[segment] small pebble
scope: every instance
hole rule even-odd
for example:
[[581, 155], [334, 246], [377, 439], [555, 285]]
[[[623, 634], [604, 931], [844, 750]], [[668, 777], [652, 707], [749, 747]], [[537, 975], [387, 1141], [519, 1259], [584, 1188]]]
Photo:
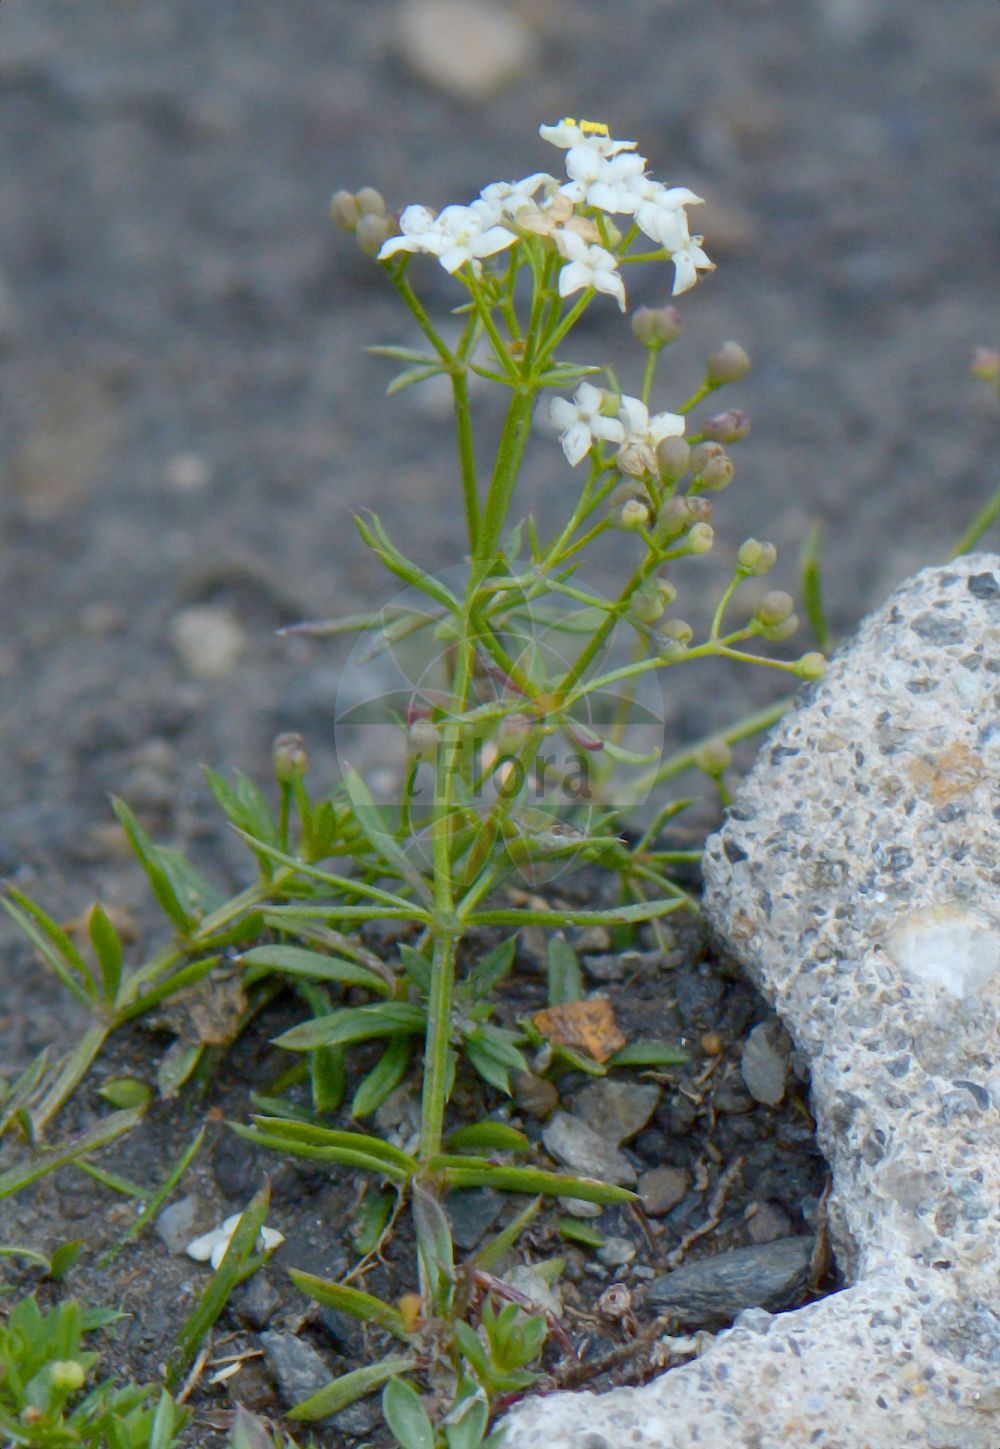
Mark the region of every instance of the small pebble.
[[651, 1083], [639, 1083], [607, 1078], [588, 1083], [573, 1098], [574, 1115], [579, 1116], [603, 1137], [618, 1145], [633, 1138], [648, 1122], [658, 1106], [662, 1093], [661, 1088]]
[[183, 1254], [195, 1231], [195, 1223], [201, 1207], [196, 1196], [188, 1195], [171, 1204], [158, 1215], [155, 1225], [155, 1230], [171, 1254], [178, 1255]]
[[547, 1151], [560, 1162], [580, 1176], [594, 1178], [604, 1182], [629, 1186], [636, 1182], [637, 1175], [634, 1166], [613, 1144], [581, 1119], [561, 1110], [556, 1113], [543, 1130], [542, 1139]]
[[517, 1071], [511, 1074], [510, 1081], [513, 1099], [518, 1108], [532, 1117], [541, 1118], [547, 1117], [559, 1106], [559, 1091], [552, 1081], [530, 1072]]
[[518, 15], [492, 0], [405, 0], [398, 13], [397, 45], [406, 61], [417, 77], [435, 89], [465, 101], [481, 101], [502, 91], [530, 65], [536, 43], [530, 29]]
[[787, 1033], [777, 1020], [760, 1023], [748, 1034], [741, 1057], [741, 1071], [747, 1090], [755, 1101], [774, 1107], [780, 1103], [785, 1093], [791, 1043]]
[[724, 1043], [722, 1038], [718, 1032], [705, 1032], [700, 1039], [700, 1046], [703, 1053], [708, 1056], [718, 1056], [724, 1049]]
[[644, 1210], [648, 1216], [660, 1216], [668, 1212], [680, 1202], [688, 1191], [691, 1181], [690, 1174], [686, 1169], [675, 1167], [659, 1167], [643, 1173], [639, 1180], [638, 1189]]
[[244, 631], [228, 610], [205, 605], [193, 605], [176, 612], [170, 624], [171, 641], [184, 667], [197, 678], [218, 678], [232, 673], [244, 651], [245, 641]]
[[627, 1239], [619, 1237], [611, 1237], [606, 1239], [604, 1243], [596, 1252], [597, 1259], [607, 1267], [620, 1267], [631, 1263], [636, 1254], [636, 1249], [633, 1243]]

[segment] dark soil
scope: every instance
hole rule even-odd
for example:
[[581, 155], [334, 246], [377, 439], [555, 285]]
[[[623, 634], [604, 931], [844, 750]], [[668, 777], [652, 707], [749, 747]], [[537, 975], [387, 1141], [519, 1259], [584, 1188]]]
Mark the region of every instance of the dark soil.
[[[332, 779], [337, 647], [276, 638], [280, 624], [381, 603], [390, 594], [351, 532], [352, 510], [374, 504], [413, 554], [434, 568], [459, 563], [451, 448], [440, 416], [412, 390], [386, 403], [384, 364], [362, 352], [365, 344], [410, 339], [382, 277], [324, 218], [333, 187], [377, 184], [392, 204], [462, 200], [486, 182], [553, 163], [534, 126], [567, 113], [607, 117], [619, 134], [636, 136], [662, 176], [707, 195], [706, 242], [720, 269], [682, 302], [687, 332], [663, 404], [684, 397], [708, 348], [733, 335], [754, 355], [755, 371], [732, 398], [755, 422], [719, 511], [720, 551], [753, 533], [783, 550], [774, 585], [795, 587], [795, 550], [813, 521], [822, 520], [830, 617], [842, 633], [906, 571], [941, 557], [995, 484], [996, 410], [966, 376], [972, 346], [998, 341], [1000, 9], [993, 0], [634, 0], [613, 10], [598, 0], [522, 2], [537, 39], [536, 67], [500, 97], [462, 105], [413, 78], [392, 45], [400, 0], [226, 0], [74, 5], [65, 0], [7, 0], [0, 8], [0, 377], [5, 484], [0, 499], [0, 871], [67, 920], [96, 899], [133, 909], [140, 938], [151, 939], [155, 916], [108, 812], [108, 791], [128, 798], [158, 838], [190, 849], [223, 888], [238, 881], [237, 852], [209, 802], [198, 765], [265, 774], [272, 735], [293, 728], [307, 736], [314, 780]], [[718, 1175], [739, 1154], [747, 1159], [716, 1236], [720, 1247], [741, 1241], [741, 1214], [756, 1193], [780, 1205], [797, 1231], [822, 1182], [799, 1092], [780, 1111], [712, 1112], [712, 1097], [738, 1070], [738, 1042], [762, 1009], [743, 985], [688, 954], [666, 975], [614, 995], [626, 1032], [634, 991], [664, 1000], [656, 1034], [691, 1038], [716, 1029], [727, 1043], [685, 1133], [674, 1108], [706, 1062], [697, 1054], [670, 1084], [639, 1161], [706, 1167], [707, 1179], [681, 1221], [650, 1237], [626, 1220], [651, 1264], [703, 1213]], [[130, 1310], [112, 1360], [136, 1373], [155, 1374], [203, 1273], [152, 1238], [71, 1287]], [[208, 1112], [245, 1113], [246, 1090], [270, 1079], [272, 1019], [236, 1048], [207, 1093], [162, 1106], [113, 1157], [120, 1169], [153, 1186]], [[12, 1075], [46, 1043], [74, 1041], [81, 1014], [34, 966], [6, 923], [0, 927], [0, 1075]], [[0, 1208], [0, 1240], [108, 1243], [128, 1220], [129, 1207], [70, 1170]], [[279, 1263], [336, 1273], [345, 1245], [330, 1227], [351, 1205], [342, 1188], [269, 1166], [287, 1245], [268, 1272], [285, 1312], [300, 1312]], [[673, 670], [665, 717], [670, 749], [771, 698], [771, 675]], [[229, 611], [243, 633], [243, 655], [228, 675], [194, 677], [172, 643], [176, 615], [195, 604]], [[222, 1125], [186, 1183], [212, 1213], [244, 1204], [265, 1167], [234, 1158], [220, 1186], [219, 1163], [235, 1151]], [[539, 438], [525, 474], [525, 501], [552, 517], [573, 485], [556, 449]], [[637, 361], [611, 304], [578, 337], [580, 361], [613, 359], [625, 379]], [[149, 1038], [140, 1031], [113, 1044], [97, 1075], [150, 1067]], [[88, 1084], [57, 1124], [57, 1136], [106, 1111]], [[695, 1017], [667, 1005], [683, 981], [701, 993]], [[427, 267], [427, 294], [447, 306], [448, 282]], [[604, 1285], [582, 1270], [579, 1312]], [[624, 566], [611, 554], [595, 565], [595, 584]], [[335, 1368], [337, 1348], [308, 1326]], [[225, 1387], [198, 1401], [227, 1406]], [[257, 1368], [261, 1403], [274, 1389]]]

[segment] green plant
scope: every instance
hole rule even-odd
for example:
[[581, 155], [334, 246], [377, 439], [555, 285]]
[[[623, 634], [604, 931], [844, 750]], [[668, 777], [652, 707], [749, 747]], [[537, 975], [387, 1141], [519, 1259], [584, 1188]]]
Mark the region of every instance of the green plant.
[[[299, 628], [300, 633], [360, 633], [371, 652], [407, 647], [421, 658], [420, 685], [385, 710], [402, 745], [399, 795], [382, 801], [344, 755], [341, 784], [321, 800], [306, 789], [307, 757], [297, 735], [276, 741], [277, 811], [250, 778], [206, 775], [217, 802], [256, 860], [255, 882], [226, 902], [179, 852], [154, 844], [123, 802], [114, 808], [174, 934], [166, 950], [130, 973], [113, 919], [98, 905], [90, 912], [86, 950], [35, 903], [12, 887], [4, 904], [67, 990], [92, 1011], [92, 1028], [62, 1062], [36, 1061], [0, 1104], [0, 1130], [17, 1131], [33, 1149], [114, 1030], [170, 1002], [178, 1006], [207, 981], [236, 980], [223, 1035], [178, 1038], [155, 1074], [162, 1095], [174, 1093], [283, 986], [299, 992], [307, 1018], [277, 1039], [296, 1061], [234, 1131], [266, 1148], [368, 1175], [371, 1185], [355, 1237], [362, 1254], [374, 1254], [406, 1205], [412, 1214], [417, 1252], [415, 1295], [393, 1305], [351, 1286], [292, 1273], [304, 1293], [372, 1324], [400, 1346], [297, 1406], [296, 1417], [316, 1420], [383, 1386], [386, 1418], [401, 1445], [470, 1449], [484, 1441], [495, 1402], [526, 1387], [543, 1346], [561, 1328], [492, 1273], [546, 1196], [627, 1202], [625, 1189], [532, 1166], [527, 1137], [492, 1119], [449, 1132], [445, 1114], [462, 1060], [502, 1094], [531, 1046], [550, 1063], [591, 1071], [676, 1060], [664, 1042], [633, 1043], [608, 1056], [549, 1038], [536, 1022], [496, 1023], [497, 991], [514, 964], [518, 928], [600, 925], [624, 934], [693, 904], [671, 872], [698, 852], [668, 850], [660, 832], [684, 801], [668, 801], [640, 831], [624, 830], [637, 803], [687, 769], [702, 769], [725, 800], [729, 745], [771, 723], [782, 704], [662, 760], [662, 720], [641, 692], [675, 666], [720, 657], [814, 680], [823, 672], [820, 654], [777, 660], [749, 646], [788, 640], [797, 624], [788, 594], [755, 592], [741, 619], [730, 618], [743, 586], [766, 576], [776, 560], [773, 545], [746, 538], [733, 553], [702, 634], [674, 610], [686, 573], [713, 551], [712, 501], [734, 478], [728, 449], [748, 432], [747, 415], [732, 409], [687, 425], [702, 402], [749, 371], [743, 348], [726, 342], [706, 362], [702, 383], [672, 411], [651, 411], [658, 366], [681, 326], [675, 306], [635, 310], [631, 329], [645, 359], [636, 396], [623, 392], [611, 368], [575, 363], [563, 354], [575, 327], [602, 293], [627, 310], [623, 268], [672, 262], [676, 294], [713, 266], [687, 225], [694, 194], [653, 181], [632, 142], [613, 141], [604, 125], [565, 121], [541, 134], [566, 153], [567, 181], [543, 174], [487, 187], [469, 207], [406, 208], [397, 224], [373, 190], [334, 198], [334, 214], [380, 262], [428, 346], [375, 349], [405, 365], [389, 392], [440, 377], [452, 388], [466, 561], [433, 574], [399, 549], [376, 514], [357, 518], [361, 541], [407, 592], [380, 612]], [[540, 397], [573, 388], [549, 408], [567, 464], [587, 470], [552, 533], [515, 511], [517, 487]], [[354, 1051], [373, 1041], [381, 1051], [351, 1095], [349, 1118], [364, 1122], [418, 1064], [422, 1091], [419, 1140], [405, 1146], [324, 1122], [344, 1104]], [[479, 1185], [535, 1198], [475, 1259], [456, 1264], [444, 1201], [451, 1190]], [[256, 1203], [183, 1332], [173, 1372], [190, 1359], [249, 1263], [261, 1202]], [[434, 323], [410, 279], [416, 253], [436, 258], [456, 283], [458, 331]], [[564, 871], [586, 867], [615, 884], [613, 901], [581, 909], [537, 893]], [[556, 936], [549, 957], [549, 1008], [578, 1003], [584, 989], [571, 947]], [[357, 933], [369, 921], [400, 921], [413, 933], [389, 961], [369, 950]], [[487, 383], [505, 400], [498, 437], [476, 436], [471, 383]], [[142, 1083], [114, 1081], [104, 1086], [123, 1131], [140, 1118], [149, 1093]], [[590, 586], [581, 570], [593, 558], [619, 578], [610, 597]], [[808, 558], [809, 618], [822, 623], [815, 552]], [[656, 739], [633, 739], [637, 717], [653, 722]], [[285, 1093], [307, 1080], [309, 1107]], [[427, 1404], [404, 1375], [426, 1387]]]
[[39, 1449], [66, 1449], [77, 1445], [92, 1449], [168, 1449], [175, 1444], [187, 1414], [164, 1390], [132, 1384], [117, 1386], [109, 1379], [87, 1388], [87, 1380], [98, 1354], [82, 1346], [85, 1336], [116, 1321], [120, 1315], [108, 1310], [85, 1308], [70, 1298], [44, 1313], [32, 1295], [19, 1301], [0, 1325], [0, 1430], [7, 1445], [35, 1446]]

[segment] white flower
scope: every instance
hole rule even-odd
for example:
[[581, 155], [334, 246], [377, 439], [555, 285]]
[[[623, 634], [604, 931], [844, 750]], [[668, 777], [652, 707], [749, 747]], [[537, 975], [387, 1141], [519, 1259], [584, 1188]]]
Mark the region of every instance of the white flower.
[[648, 178], [630, 180], [629, 186], [636, 196], [633, 211], [637, 223], [647, 236], [670, 250], [683, 246], [689, 238], [688, 220], [684, 209], [686, 205], [701, 203], [703, 199], [687, 188], [669, 188]]
[[555, 426], [560, 429], [560, 442], [568, 462], [574, 467], [582, 460], [594, 442], [600, 439], [621, 443], [624, 439], [624, 427], [618, 419], [605, 416], [601, 412], [605, 399], [604, 392], [584, 380], [577, 389], [572, 402], [564, 398], [556, 397], [550, 401], [550, 417]]
[[622, 311], [626, 311], [626, 299], [624, 286], [615, 257], [602, 246], [587, 243], [577, 232], [565, 230], [556, 233], [557, 246], [568, 263], [560, 271], [558, 289], [560, 297], [566, 297], [581, 289], [590, 288], [615, 296]]
[[500, 217], [516, 217], [521, 210], [536, 211], [535, 193], [543, 186], [548, 193], [554, 191], [558, 185], [556, 179], [547, 173], [539, 172], [515, 182], [498, 182], [492, 183], [483, 188], [480, 194], [483, 201], [496, 207]]
[[499, 207], [481, 199], [470, 206], [447, 206], [436, 218], [427, 208], [420, 206], [407, 206], [400, 219], [401, 235], [387, 240], [378, 254], [378, 260], [384, 260], [400, 251], [422, 252], [435, 256], [448, 272], [453, 273], [468, 261], [476, 265], [481, 258], [491, 256], [516, 243], [516, 234], [495, 222], [499, 219]]
[[567, 171], [579, 187], [587, 175], [591, 175], [593, 179], [586, 181], [583, 199], [590, 205], [610, 214], [633, 214], [636, 206], [636, 188], [645, 181], [646, 158], [634, 153], [623, 153], [607, 158], [599, 158], [600, 165], [596, 168], [580, 164], [577, 148], [567, 154]]
[[650, 416], [647, 406], [638, 398], [622, 395], [619, 413], [629, 443], [645, 443], [654, 449], [666, 437], [683, 435], [686, 423], [684, 416], [666, 411]]
[[677, 295], [691, 288], [698, 280], [697, 274], [699, 270], [711, 271], [715, 269], [715, 265], [700, 246], [703, 238], [699, 236], [689, 240], [685, 246], [672, 251], [671, 260], [675, 268], [675, 279], [671, 294]]
[[622, 151], [636, 149], [637, 142], [611, 139], [607, 124], [582, 120], [578, 122], [571, 118], [566, 118], [554, 125], [541, 125], [538, 130], [542, 138], [561, 149], [568, 149], [579, 146], [588, 146], [605, 156], [613, 156]]
[[[185, 1249], [186, 1255], [199, 1262], [209, 1261], [213, 1271], [218, 1269], [243, 1215], [237, 1214], [228, 1218], [218, 1227], [190, 1242]], [[258, 1252], [275, 1248], [285, 1241], [284, 1235], [277, 1231], [264, 1226], [261, 1230], [256, 1244]]]

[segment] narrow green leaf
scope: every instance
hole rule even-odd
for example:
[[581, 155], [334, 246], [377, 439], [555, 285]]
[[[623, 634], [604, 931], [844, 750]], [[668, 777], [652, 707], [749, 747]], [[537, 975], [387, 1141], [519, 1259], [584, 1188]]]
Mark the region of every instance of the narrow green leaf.
[[50, 1067], [51, 1059], [51, 1047], [46, 1047], [29, 1064], [12, 1085], [0, 1108], [0, 1139], [5, 1134], [38, 1089]]
[[252, 1119], [258, 1128], [283, 1137], [292, 1142], [306, 1143], [318, 1147], [344, 1147], [361, 1151], [369, 1156], [384, 1159], [386, 1164], [414, 1174], [417, 1169], [417, 1160], [398, 1147], [381, 1138], [358, 1132], [337, 1130], [283, 1119], [258, 1116]]
[[443, 375], [445, 369], [439, 365], [424, 367], [416, 367], [402, 371], [391, 380], [386, 389], [386, 397], [394, 396], [406, 388], [436, 376]]
[[822, 601], [822, 584], [819, 551], [821, 526], [817, 523], [807, 535], [800, 557], [801, 582], [800, 587], [804, 607], [816, 644], [821, 651], [825, 652], [830, 648], [831, 636]]
[[196, 922], [179, 894], [168, 870], [162, 861], [161, 852], [142, 829], [129, 807], [120, 798], [112, 798], [112, 807], [149, 881], [156, 899], [172, 923], [183, 933], [188, 933]]
[[0, 903], [30, 941], [56, 976], [78, 1001], [89, 1007], [98, 999], [98, 989], [82, 958], [65, 931], [33, 902], [14, 887], [7, 884], [6, 894]]
[[347, 1008], [302, 1024], [289, 1030], [274, 1039], [275, 1044], [288, 1050], [303, 1051], [317, 1047], [351, 1043], [380, 1036], [409, 1035], [423, 1033], [426, 1017], [422, 1008], [412, 1003], [385, 1002], [353, 1008]]
[[441, 359], [434, 354], [396, 345], [379, 345], [366, 346], [365, 351], [372, 355], [387, 357], [399, 361], [439, 366]]
[[568, 1240], [593, 1249], [603, 1246], [606, 1240], [604, 1235], [592, 1226], [576, 1218], [570, 1217], [560, 1217], [557, 1221], [556, 1225], [560, 1235]]
[[584, 990], [583, 976], [575, 950], [560, 932], [549, 940], [547, 951], [548, 1003], [550, 1007], [576, 1002], [583, 998]]
[[481, 1077], [489, 1084], [506, 1095], [511, 1095], [509, 1075], [511, 1068], [498, 1059], [480, 1043], [467, 1038], [463, 1044], [463, 1053], [469, 1062]]
[[492, 1271], [515, 1246], [525, 1230], [541, 1208], [543, 1201], [543, 1196], [537, 1196], [481, 1248], [472, 1258], [472, 1263], [486, 1271]]
[[393, 1377], [411, 1370], [415, 1367], [416, 1361], [413, 1357], [396, 1355], [339, 1377], [288, 1411], [286, 1418], [307, 1421], [321, 1420], [333, 1416], [359, 1399], [372, 1393]]
[[87, 1245], [84, 1240], [73, 1240], [59, 1245], [53, 1252], [48, 1272], [48, 1276], [55, 1282], [61, 1282], [76, 1263]]
[[270, 1186], [266, 1182], [245, 1209], [222, 1260], [178, 1333], [175, 1355], [168, 1368], [166, 1378], [168, 1385], [174, 1383], [197, 1353], [204, 1339], [224, 1309], [233, 1289], [255, 1270], [252, 1262], [261, 1228], [265, 1222], [270, 1202]]
[[445, 1145], [448, 1152], [474, 1151], [487, 1153], [493, 1151], [526, 1152], [530, 1150], [530, 1142], [526, 1135], [505, 1123], [494, 1121], [484, 1121], [456, 1129], [446, 1136]]
[[355, 1251], [363, 1258], [376, 1250], [391, 1220], [394, 1208], [401, 1198], [396, 1189], [389, 1187], [379, 1190], [371, 1190], [367, 1192], [351, 1231], [351, 1238]]
[[381, 996], [389, 995], [390, 988], [386, 980], [367, 968], [346, 960], [294, 946], [266, 945], [253, 948], [240, 955], [241, 964], [252, 967], [260, 967], [290, 975], [335, 982], [346, 985], [362, 987]]
[[527, 924], [537, 924], [549, 927], [563, 925], [625, 925], [660, 918], [686, 906], [688, 902], [683, 897], [667, 900], [657, 900], [599, 910], [585, 910], [563, 909], [558, 910], [502, 909], [473, 912], [464, 918], [466, 926], [499, 924], [519, 926]]
[[35, 1250], [17, 1245], [0, 1243], [0, 1257], [16, 1257], [34, 1266], [42, 1268], [47, 1276], [51, 1271], [51, 1260], [41, 1253]]
[[423, 954], [412, 947], [401, 943], [399, 947], [400, 958], [404, 966], [406, 975], [413, 983], [424, 997], [429, 996], [431, 981], [431, 964]]
[[178, 1039], [166, 1050], [157, 1067], [156, 1076], [157, 1088], [162, 1099], [167, 1100], [174, 1098], [196, 1070], [206, 1049], [201, 1044], [190, 1044]]
[[448, 1449], [484, 1449], [483, 1443], [489, 1419], [489, 1408], [485, 1397], [469, 1396], [465, 1401], [451, 1409], [444, 1423], [444, 1431]]
[[664, 1041], [640, 1039], [623, 1047], [606, 1062], [607, 1067], [661, 1066], [682, 1064], [688, 1060], [688, 1053]]
[[174, 1444], [176, 1436], [187, 1421], [187, 1410], [175, 1403], [165, 1388], [161, 1390], [151, 1426], [148, 1449], [170, 1449]]
[[334, 1282], [294, 1268], [289, 1268], [289, 1275], [297, 1288], [310, 1298], [362, 1322], [372, 1322], [401, 1338], [407, 1337], [402, 1315], [396, 1307], [372, 1295], [350, 1286]]
[[102, 1269], [116, 1257], [126, 1243], [141, 1233], [159, 1214], [160, 1210], [191, 1164], [205, 1141], [206, 1127], [201, 1127], [188, 1147], [157, 1189], [147, 1200], [143, 1210], [135, 1221], [99, 1261], [98, 1267]]
[[[405, 898], [356, 879], [335, 874], [262, 842], [256, 842], [262, 852], [270, 859], [293, 870], [297, 873], [331, 886], [340, 892], [349, 895], [358, 895], [389, 909], [381, 911], [372, 906], [353, 908], [323, 907], [321, 913], [323, 919], [409, 919], [430, 925], [430, 917], [426, 911]], [[303, 915], [303, 907], [293, 906], [290, 913]], [[278, 915], [283, 908], [275, 906], [269, 910], [269, 915]], [[235, 832], [251, 844], [255, 843], [241, 830]]]
[[266, 1149], [286, 1153], [312, 1161], [370, 1172], [381, 1177], [386, 1177], [398, 1183], [406, 1183], [412, 1174], [389, 1164], [384, 1160], [354, 1149], [331, 1147], [316, 1147], [306, 1143], [295, 1142], [277, 1135], [266, 1133], [231, 1122], [229, 1127], [240, 1137]]
[[109, 1004], [113, 1004], [117, 997], [121, 982], [123, 959], [123, 946], [116, 928], [99, 903], [95, 903], [88, 915], [88, 932], [98, 960], [101, 973], [104, 998]]
[[313, 1109], [319, 1115], [330, 1115], [338, 1109], [344, 1098], [347, 1082], [345, 1055], [343, 1047], [319, 1047], [309, 1055], [309, 1071]]
[[402, 1449], [434, 1449], [435, 1443], [434, 1429], [419, 1394], [405, 1379], [394, 1377], [386, 1384], [382, 1398], [383, 1414], [387, 1425]]
[[430, 904], [432, 897], [427, 882], [386, 827], [381, 814], [368, 787], [356, 770], [347, 766], [343, 771], [343, 781], [359, 826], [378, 857], [406, 880], [425, 903]]
[[[600, 1203], [612, 1203], [638, 1201], [636, 1194], [626, 1189], [587, 1178], [577, 1178], [533, 1168], [497, 1166], [491, 1165], [484, 1167], [462, 1167], [449, 1165], [442, 1169], [442, 1175], [448, 1186], [453, 1188], [483, 1186], [491, 1186], [503, 1191], [538, 1193], [549, 1196], [573, 1197]], [[433, 1170], [437, 1159], [432, 1159], [428, 1170]]]
[[145, 1082], [133, 1077], [117, 1077], [107, 1079], [98, 1090], [98, 1096], [113, 1106], [119, 1108], [135, 1107], [144, 1108], [148, 1106], [153, 1096], [152, 1088]]
[[91, 1130], [71, 1139], [62, 1146], [33, 1155], [27, 1162], [9, 1169], [0, 1175], [0, 1200], [29, 1185], [50, 1172], [108, 1145], [138, 1124], [142, 1117], [141, 1109], [131, 1109], [112, 1113]]
[[517, 941], [516, 936], [511, 936], [487, 953], [470, 971], [461, 985], [460, 991], [475, 998], [482, 998], [491, 996], [501, 981], [509, 975], [514, 963]]
[[397, 1036], [392, 1038], [376, 1064], [366, 1075], [358, 1086], [351, 1103], [350, 1116], [356, 1120], [371, 1116], [403, 1080], [409, 1065], [413, 1043], [412, 1036]]
[[454, 1255], [450, 1223], [443, 1207], [433, 1194], [416, 1182], [411, 1190], [411, 1211], [419, 1258], [423, 1268], [422, 1281], [429, 1284], [434, 1307], [442, 1313], [448, 1313], [455, 1278]]

